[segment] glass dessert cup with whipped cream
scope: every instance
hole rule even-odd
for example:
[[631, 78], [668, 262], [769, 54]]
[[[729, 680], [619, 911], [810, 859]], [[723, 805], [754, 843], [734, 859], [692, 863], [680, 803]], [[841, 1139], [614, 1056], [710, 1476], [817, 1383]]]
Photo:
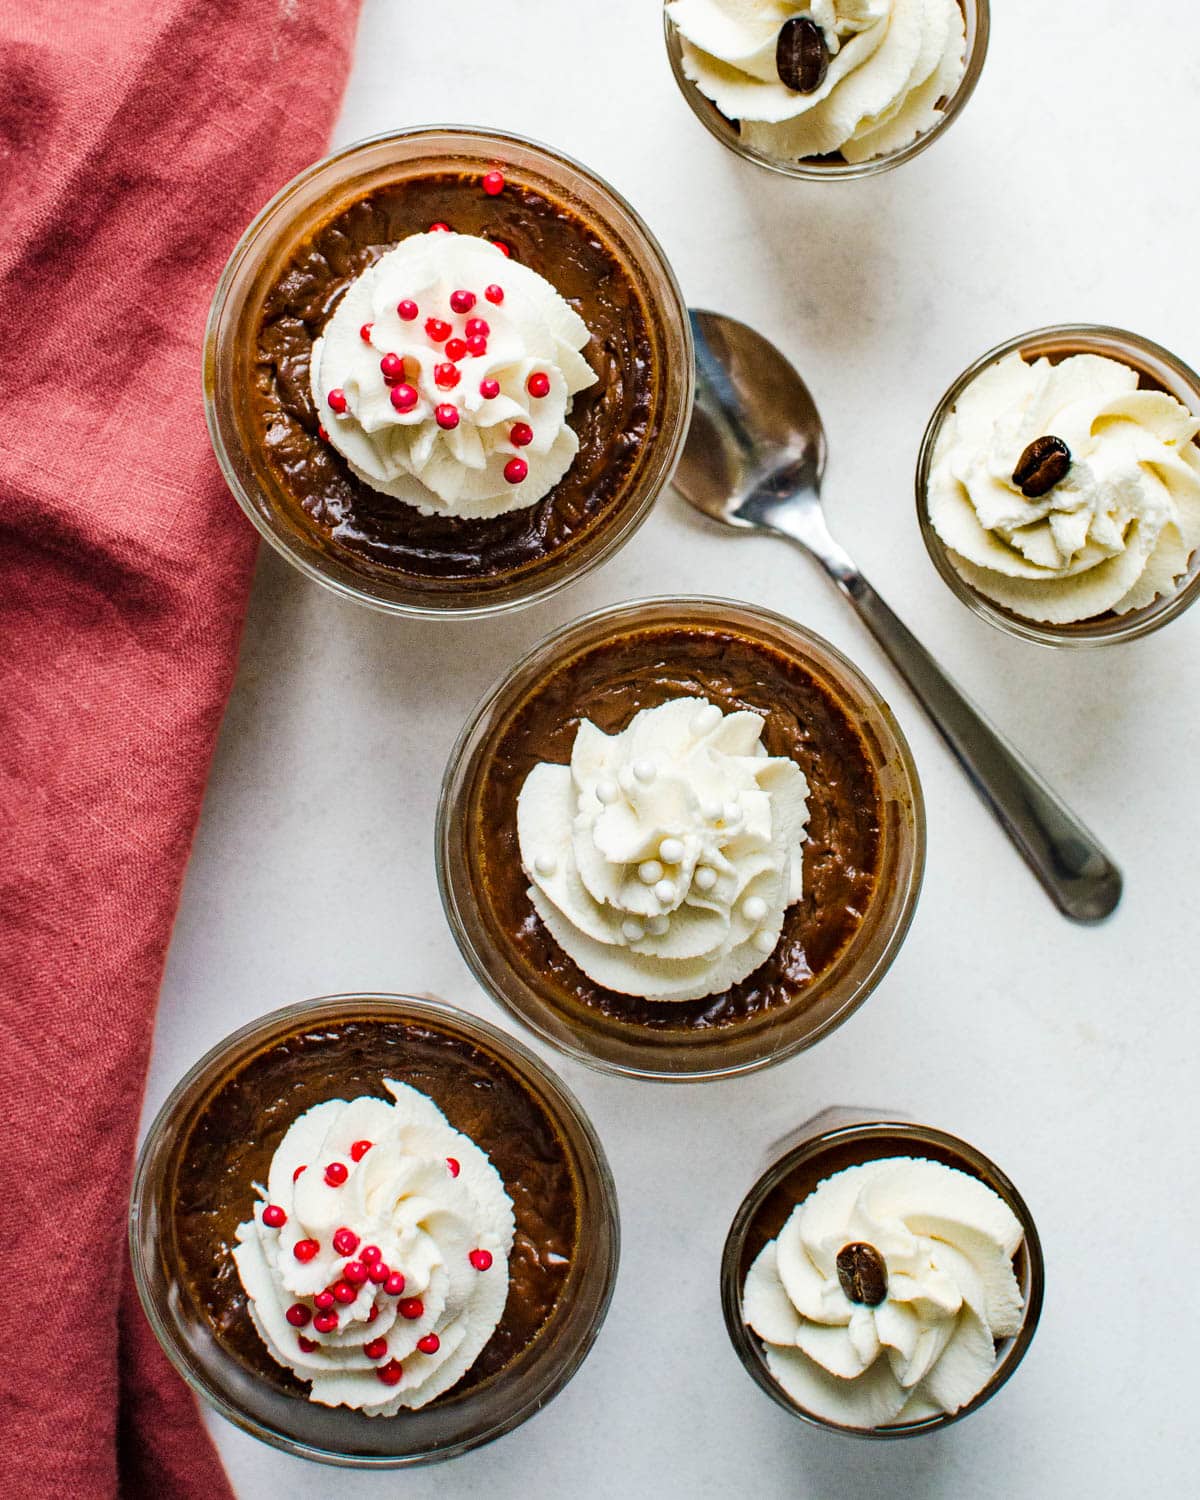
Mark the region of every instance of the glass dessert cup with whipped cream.
[[1129, 331], [1099, 325], [1073, 324], [1049, 327], [1015, 337], [984, 354], [959, 376], [942, 398], [925, 432], [916, 469], [916, 504], [921, 533], [936, 570], [958, 598], [988, 623], [1018, 638], [1051, 647], [1082, 648], [1138, 639], [1160, 628], [1188, 608], [1200, 593], [1200, 376], [1167, 350]]
[[204, 384], [210, 436], [227, 482], [249, 519], [272, 546], [310, 578], [364, 604], [398, 614], [480, 615], [527, 604], [555, 591], [611, 556], [631, 536], [672, 474], [686, 435], [693, 393], [691, 334], [682, 295], [658, 242], [636, 212], [601, 179], [559, 152], [522, 138], [471, 128], [411, 129], [361, 142], [316, 163], [283, 188], [252, 223], [230, 258], [214, 296], [206, 338]]
[[667, 52], [677, 84], [692, 111], [713, 136], [738, 155], [774, 172], [804, 180], [843, 180], [873, 176], [907, 162], [931, 146], [959, 116], [974, 91], [985, 63], [990, 29], [989, 0], [940, 0], [932, 7], [919, 0], [821, 0], [807, 4], [760, 0], [761, 17], [750, 7], [721, 0], [663, 0]]
[[814, 1044], [861, 1005], [885, 973], [907, 933], [921, 883], [925, 843], [924, 808], [915, 766], [902, 733], [879, 694], [835, 648], [787, 619], [739, 602], [685, 597], [642, 600], [598, 611], [551, 635], [496, 685], [464, 727], [443, 781], [436, 836], [440, 888], [449, 923], [467, 963], [496, 1001], [558, 1048], [603, 1070], [665, 1081], [725, 1078], [767, 1066]]
[[616, 1273], [619, 1237], [615, 1191], [604, 1153], [584, 1113], [556, 1076], [522, 1046], [493, 1027], [444, 1003], [398, 995], [333, 996], [277, 1011], [231, 1035], [201, 1059], [173, 1090], [147, 1134], [138, 1163], [131, 1205], [130, 1250], [142, 1305], [165, 1352], [185, 1380], [229, 1420], [264, 1441], [301, 1456], [352, 1467], [387, 1468], [448, 1458], [507, 1433], [547, 1403], [577, 1371], [604, 1320]]
[[936, 1431], [980, 1409], [1014, 1373], [1034, 1337], [1043, 1303], [1045, 1263], [1031, 1211], [1007, 1176], [981, 1152], [953, 1135], [889, 1114], [835, 1107], [821, 1113], [772, 1149], [770, 1164], [739, 1207], [727, 1236], [721, 1264], [721, 1302], [729, 1337], [747, 1372], [780, 1406], [811, 1424], [851, 1436], [890, 1439]]

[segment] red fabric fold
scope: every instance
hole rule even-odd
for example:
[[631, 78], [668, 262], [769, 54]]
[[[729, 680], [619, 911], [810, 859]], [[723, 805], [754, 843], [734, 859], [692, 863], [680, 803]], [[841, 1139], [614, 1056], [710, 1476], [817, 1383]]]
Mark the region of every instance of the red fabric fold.
[[163, 960], [221, 713], [231, 684], [255, 546], [209, 451], [199, 389], [206, 310], [221, 267], [246, 223], [273, 191], [324, 149], [348, 69], [358, 0], [26, 0], [0, 8], [0, 589], [0, 1011], [5, 1165], [0, 1257], [11, 1302], [0, 1354], [0, 1395], [6, 1416], [5, 1495], [101, 1500], [114, 1495], [218, 1499], [230, 1491], [190, 1395], [157, 1348], [129, 1284], [124, 1232], [136, 1132]]

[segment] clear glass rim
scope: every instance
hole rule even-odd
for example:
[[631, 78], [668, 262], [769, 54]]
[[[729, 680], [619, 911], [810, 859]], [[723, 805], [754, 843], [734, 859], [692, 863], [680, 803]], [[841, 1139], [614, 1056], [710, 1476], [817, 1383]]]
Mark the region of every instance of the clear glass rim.
[[[923, 791], [911, 748], [888, 703], [857, 666], [828, 641], [790, 618], [743, 601], [698, 595], [659, 595], [603, 606], [560, 627], [548, 635], [499, 677], [468, 717], [449, 755], [440, 790], [435, 827], [435, 851], [439, 892], [445, 916], [459, 951], [480, 986], [511, 1016], [557, 1050], [599, 1072], [647, 1081], [680, 1084], [716, 1081], [747, 1075], [783, 1062], [818, 1043], [858, 1011], [885, 977], [911, 927], [924, 877], [927, 837]], [[601, 624], [635, 623], [647, 610], [660, 608], [680, 611], [742, 611], [830, 655], [860, 704], [879, 716], [904, 779], [904, 797], [910, 812], [911, 855], [899, 861], [903, 885], [893, 926], [863, 978], [821, 1024], [783, 1044], [771, 1032], [771, 1049], [731, 1063], [697, 1058], [694, 1069], [667, 1068], [644, 1062], [600, 1056], [577, 1040], [568, 1040], [521, 1006], [489, 968], [472, 937], [464, 914], [462, 895], [451, 875], [451, 851], [457, 819], [460, 777], [473, 758], [468, 755], [477, 731], [515, 678], [535, 664], [550, 660], [576, 637]]]
[[824, 163], [814, 159], [794, 161], [776, 157], [746, 145], [731, 123], [683, 73], [680, 37], [665, 8], [669, 0], [664, 0], [663, 23], [668, 56], [676, 82], [692, 112], [715, 138], [740, 157], [779, 175], [807, 181], [848, 181], [874, 176], [908, 162], [930, 147], [960, 115], [976, 88], [985, 63], [990, 35], [990, 0], [960, 0], [968, 26], [968, 47], [965, 72], [939, 121], [902, 149], [857, 163], [832, 161]]
[[[822, 1129], [820, 1120], [843, 1111], [826, 1111], [812, 1121], [813, 1134], [804, 1132], [764, 1171], [746, 1195], [734, 1216], [723, 1247], [720, 1276], [721, 1305], [728, 1336], [745, 1370], [779, 1406], [810, 1426], [857, 1439], [890, 1441], [923, 1435], [950, 1426], [977, 1411], [1007, 1383], [1025, 1356], [1039, 1323], [1044, 1299], [1045, 1258], [1032, 1212], [1010, 1178], [985, 1154], [952, 1133], [894, 1116], [860, 1117]], [[861, 1428], [837, 1423], [812, 1413], [791, 1399], [769, 1372], [757, 1339], [743, 1319], [740, 1265], [745, 1237], [765, 1199], [793, 1169], [830, 1148], [857, 1141], [886, 1140], [909, 1145], [912, 1155], [920, 1157], [923, 1145], [939, 1147], [976, 1169], [979, 1176], [1003, 1196], [1021, 1223], [1028, 1264], [1028, 1291], [1020, 1329], [1007, 1343], [987, 1384], [973, 1399], [956, 1412], [891, 1427]]]
[[[324, 995], [279, 1008], [252, 1020], [213, 1045], [175, 1084], [149, 1126], [139, 1149], [131, 1194], [127, 1237], [135, 1284], [141, 1307], [164, 1354], [188, 1387], [234, 1426], [273, 1447], [299, 1457], [338, 1467], [382, 1470], [440, 1462], [492, 1442], [516, 1428], [548, 1404], [574, 1377], [593, 1345], [611, 1305], [620, 1260], [620, 1223], [616, 1186], [604, 1149], [588, 1116], [568, 1086], [528, 1046], [496, 1026], [445, 1001], [388, 991], [359, 991]], [[400, 1455], [338, 1453], [278, 1431], [248, 1415], [218, 1387], [200, 1375], [185, 1356], [170, 1320], [161, 1315], [138, 1233], [159, 1143], [170, 1128], [175, 1114], [192, 1089], [234, 1052], [260, 1034], [266, 1034], [287, 1023], [333, 1018], [361, 1004], [395, 1008], [401, 1013], [454, 1024], [518, 1060], [551, 1094], [556, 1105], [578, 1130], [597, 1181], [603, 1214], [601, 1225], [607, 1265], [606, 1282], [588, 1333], [541, 1387], [517, 1407], [503, 1413], [477, 1433], [432, 1450]]]
[[1176, 618], [1200, 596], [1200, 547], [1193, 554], [1183, 581], [1175, 592], [1127, 614], [1060, 626], [1023, 618], [985, 598], [958, 573], [929, 517], [926, 499], [935, 448], [946, 420], [966, 388], [988, 367], [1013, 351], [1035, 359], [1048, 346], [1078, 340], [1081, 352], [1093, 352], [1128, 361], [1136, 368], [1146, 361], [1175, 377], [1181, 387], [1191, 392], [1191, 409], [1200, 417], [1200, 376], [1171, 351], [1148, 338], [1116, 326], [1081, 322], [1050, 325], [1011, 337], [978, 357], [953, 381], [933, 411], [920, 445], [915, 474], [915, 494], [918, 524], [927, 551], [935, 569], [957, 598], [978, 616], [1012, 637], [1050, 648], [1087, 649], [1143, 638]]
[[[219, 277], [207, 317], [204, 337], [203, 390], [206, 425], [222, 476], [244, 515], [273, 550], [309, 579], [341, 597], [385, 614], [413, 618], [470, 619], [497, 615], [525, 608], [553, 596], [610, 559], [634, 534], [647, 518], [657, 498], [670, 482], [683, 451], [694, 397], [694, 350], [686, 301], [673, 269], [659, 241], [639, 212], [604, 178], [568, 154], [534, 138], [481, 126], [447, 124], [406, 127], [361, 138], [315, 161], [284, 184], [256, 214], [235, 245]], [[375, 595], [313, 563], [268, 523], [246, 491], [232, 461], [217, 411], [217, 351], [221, 326], [229, 308], [235, 280], [268, 225], [314, 177], [376, 146], [451, 135], [468, 145], [511, 145], [543, 156], [551, 166], [563, 166], [576, 173], [629, 219], [654, 257], [654, 270], [668, 290], [673, 317], [657, 309], [683, 344], [681, 417], [646, 483], [646, 491], [601, 545], [560, 576], [553, 576], [525, 592], [495, 600], [461, 604], [392, 599]]]

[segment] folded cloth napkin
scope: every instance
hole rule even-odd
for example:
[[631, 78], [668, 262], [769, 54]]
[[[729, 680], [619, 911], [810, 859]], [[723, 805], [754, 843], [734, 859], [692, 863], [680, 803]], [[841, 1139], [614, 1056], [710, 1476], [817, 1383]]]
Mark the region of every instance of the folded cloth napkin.
[[3, 1492], [12, 1500], [150, 1495], [218, 1500], [230, 1492], [189, 1393], [158, 1351], [130, 1286], [124, 1232], [136, 1132], [163, 959], [215, 736], [231, 680], [253, 559], [254, 535], [225, 489], [207, 442], [200, 396], [202, 326], [217, 277], [241, 230], [270, 194], [323, 150], [348, 70], [357, 0], [23, 0], [0, 7], [0, 741], [0, 1071], [5, 1159], [1, 1262], [7, 1294], [0, 1376], [6, 1435]]

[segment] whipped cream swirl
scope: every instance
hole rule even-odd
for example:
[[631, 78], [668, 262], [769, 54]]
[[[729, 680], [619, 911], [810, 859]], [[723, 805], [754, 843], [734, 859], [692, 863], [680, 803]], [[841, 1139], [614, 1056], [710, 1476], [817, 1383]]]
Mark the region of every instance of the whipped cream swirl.
[[747, 710], [727, 714], [702, 698], [686, 697], [638, 712], [624, 731], [610, 736], [585, 719], [578, 728], [569, 765], [541, 763], [528, 774], [518, 800], [518, 839], [531, 902], [554, 939], [591, 979], [613, 991], [666, 1001], [684, 1001], [724, 991], [758, 967], [779, 941], [785, 908], [802, 896], [802, 849], [808, 815], [806, 778], [792, 760], [769, 756], [761, 741], [764, 718]]
[[[1018, 1333], [1025, 1304], [1011, 1262], [1024, 1237], [1020, 1223], [1001, 1197], [977, 1178], [929, 1159], [889, 1158], [851, 1167], [825, 1180], [794, 1210], [776, 1239], [767, 1244], [748, 1270], [743, 1293], [743, 1319], [765, 1343], [765, 1361], [774, 1377], [796, 1404], [826, 1420], [857, 1429], [904, 1423], [959, 1410], [983, 1390], [996, 1367], [996, 1341]], [[850, 1246], [870, 1246], [885, 1267], [876, 1302], [852, 1301], [838, 1272], [838, 1256]]]
[[382, 256], [351, 284], [311, 350], [311, 395], [331, 442], [361, 481], [426, 513], [483, 519], [537, 503], [564, 477], [578, 450], [578, 438], [567, 422], [574, 395], [597, 379], [581, 352], [591, 338], [586, 324], [548, 281], [481, 238], [437, 231], [412, 236]]
[[407, 1085], [386, 1081], [393, 1102], [371, 1096], [319, 1103], [294, 1120], [272, 1158], [268, 1179], [252, 1218], [239, 1226], [234, 1257], [253, 1321], [272, 1357], [311, 1385], [311, 1401], [384, 1415], [425, 1405], [454, 1385], [476, 1360], [500, 1321], [508, 1295], [508, 1257], [514, 1237], [513, 1207], [498, 1172], [483, 1151], [451, 1126], [431, 1099]]
[[[965, 20], [957, 0], [813, 0], [808, 5], [789, 0], [672, 0], [665, 9], [681, 36], [684, 73], [727, 118], [741, 123], [741, 140], [764, 154], [793, 161], [838, 152], [851, 164], [898, 151], [939, 121], [942, 102], [954, 92], [965, 71]], [[804, 16], [820, 27], [830, 57], [825, 78], [811, 94], [790, 89], [780, 78], [775, 49], [784, 23]]]
[[[1032, 620], [1063, 624], [1144, 607], [1175, 588], [1200, 540], [1200, 449], [1194, 442], [1200, 419], [1165, 392], [1138, 389], [1138, 373], [1119, 361], [1083, 353], [1054, 364], [1043, 358], [1029, 364], [1015, 351], [985, 370], [964, 391], [944, 424], [934, 453], [927, 495], [928, 515], [963, 580], [997, 604]], [[1026, 446], [1045, 435], [1060, 438], [1070, 450], [1071, 463], [1066, 475], [1043, 496], [1028, 499], [1012, 477]]]

